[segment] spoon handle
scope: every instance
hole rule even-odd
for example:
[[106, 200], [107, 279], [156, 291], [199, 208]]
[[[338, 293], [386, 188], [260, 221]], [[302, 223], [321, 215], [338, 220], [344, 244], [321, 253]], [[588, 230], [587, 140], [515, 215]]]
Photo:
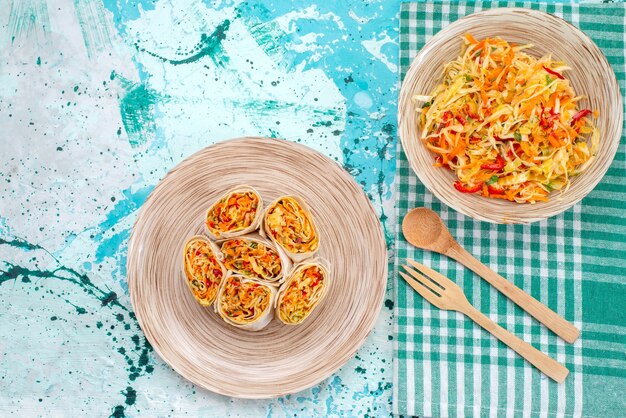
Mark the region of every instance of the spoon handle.
[[574, 325], [567, 321], [545, 305], [486, 266], [459, 245], [453, 245], [446, 253], [447, 256], [456, 260], [470, 269], [480, 276], [537, 320], [565, 341], [572, 344], [579, 336], [580, 332]]

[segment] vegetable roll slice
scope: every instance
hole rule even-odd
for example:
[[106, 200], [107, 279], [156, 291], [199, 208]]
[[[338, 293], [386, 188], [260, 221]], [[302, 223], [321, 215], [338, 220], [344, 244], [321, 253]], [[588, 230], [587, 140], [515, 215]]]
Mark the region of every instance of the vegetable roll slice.
[[221, 250], [223, 257], [223, 262], [225, 267], [230, 270], [245, 277], [258, 280], [266, 284], [271, 284], [277, 286], [284, 278], [291, 267], [291, 263], [285, 254], [272, 243], [266, 240], [252, 236], [241, 236], [243, 237], [232, 238], [221, 242]]
[[233, 275], [226, 278], [222, 284], [219, 290], [215, 307], [216, 312], [228, 323], [234, 326], [251, 331], [257, 331], [262, 329], [271, 321], [276, 288], [262, 283], [256, 280], [246, 278], [240, 275]]
[[326, 293], [330, 280], [328, 269], [316, 259], [301, 263], [296, 266], [283, 284], [279, 290], [276, 302], [275, 314], [278, 319], [285, 324], [290, 325], [296, 325], [302, 323], [322, 300]]
[[297, 196], [283, 196], [274, 201], [267, 209], [264, 216], [263, 233], [283, 249], [290, 258], [296, 262], [312, 257], [319, 248], [319, 234], [311, 213], [308, 207], [303, 199]]
[[215, 239], [222, 238], [231, 238], [237, 236], [244, 235], [257, 229], [261, 223], [263, 202], [259, 193], [252, 187], [246, 185], [242, 185], [229, 190], [208, 209], [206, 217], [205, 224], [210, 236]]
[[206, 237], [198, 235], [190, 238], [185, 245], [183, 253], [183, 269], [187, 283], [194, 297], [202, 306], [210, 306], [214, 301], [221, 283], [227, 272], [219, 259], [221, 255], [217, 247]]

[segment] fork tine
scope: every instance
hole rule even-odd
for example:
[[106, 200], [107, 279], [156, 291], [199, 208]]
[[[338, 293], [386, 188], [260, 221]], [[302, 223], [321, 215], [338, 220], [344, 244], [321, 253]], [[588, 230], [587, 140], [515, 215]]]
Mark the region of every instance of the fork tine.
[[412, 278], [403, 272], [399, 272], [403, 279], [416, 291], [429, 302], [437, 307], [442, 308], [439, 298], [439, 296], [434, 293], [426, 287], [416, 280]]
[[423, 285], [427, 287], [432, 291], [440, 295], [444, 290], [443, 286], [440, 286], [436, 283], [423, 276], [413, 269], [408, 266], [404, 265], [402, 267], [415, 279]]
[[408, 259], [406, 260], [418, 270], [435, 282], [441, 285], [441, 287], [446, 288], [459, 287], [455, 283], [446, 277], [430, 268], [415, 261]]

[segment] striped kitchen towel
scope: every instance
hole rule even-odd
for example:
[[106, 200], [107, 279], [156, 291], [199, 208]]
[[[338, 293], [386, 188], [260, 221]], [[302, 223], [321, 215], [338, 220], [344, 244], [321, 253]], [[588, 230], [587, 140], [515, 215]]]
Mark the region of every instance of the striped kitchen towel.
[[[397, 228], [395, 266], [392, 278], [395, 282], [395, 326], [393, 410], [395, 414], [441, 417], [446, 416], [551, 416], [624, 417], [626, 412], [626, 141], [624, 135], [613, 164], [602, 181], [587, 198], [559, 216], [531, 225], [496, 225], [475, 221], [444, 206], [426, 190], [411, 170], [399, 144], [397, 155]], [[402, 3], [400, 17], [400, 58], [402, 79], [419, 48], [443, 27], [462, 16], [484, 9], [499, 7], [529, 7], [557, 15], [579, 27], [603, 50], [616, 74], [624, 97], [625, 92], [625, 8], [623, 3], [600, 4], [504, 2], [455, 2]], [[582, 329], [581, 336], [573, 345], [565, 343], [482, 280], [459, 264], [442, 256], [413, 248], [402, 237], [400, 224], [407, 211], [415, 206], [426, 206], [439, 213], [458, 241], [476, 257]], [[555, 384], [460, 313], [437, 310], [398, 278], [398, 265], [408, 258], [422, 262], [449, 277], [459, 284], [475, 307], [507, 329], [568, 367], [570, 374], [563, 385]]]

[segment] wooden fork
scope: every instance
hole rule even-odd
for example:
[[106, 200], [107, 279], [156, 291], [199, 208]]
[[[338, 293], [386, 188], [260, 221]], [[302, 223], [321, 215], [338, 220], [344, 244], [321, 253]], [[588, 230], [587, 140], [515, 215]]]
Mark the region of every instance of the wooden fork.
[[553, 359], [517, 337], [494, 322], [471, 305], [458, 285], [439, 273], [412, 260], [407, 260], [411, 265], [421, 272], [424, 276], [408, 266], [402, 266], [413, 278], [402, 272], [398, 272], [410, 286], [431, 303], [440, 309], [457, 311], [464, 314], [493, 335], [521, 356], [546, 375], [561, 384], [569, 373], [568, 369]]

